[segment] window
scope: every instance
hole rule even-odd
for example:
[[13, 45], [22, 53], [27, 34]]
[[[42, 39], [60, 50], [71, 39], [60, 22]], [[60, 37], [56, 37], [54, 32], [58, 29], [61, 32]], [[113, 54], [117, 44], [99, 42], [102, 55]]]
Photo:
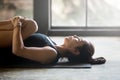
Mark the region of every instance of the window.
[[120, 22], [119, 24], [120, 18], [119, 16], [120, 12], [120, 7], [118, 3], [120, 2], [119, 0], [39, 0], [35, 0], [35, 6], [38, 7], [39, 7], [39, 10], [37, 10], [38, 8], [35, 11], [35, 18], [39, 25], [39, 26], [44, 26], [44, 28], [42, 27], [40, 28], [39, 32], [44, 33], [50, 35], [72, 35], [74, 34], [84, 36], [119, 36], [120, 30]]
[[119, 6], [120, 0], [52, 0], [52, 5], [51, 3], [52, 9], [52, 27], [64, 26], [66, 27], [77, 26], [84, 27], [82, 26], [86, 27], [84, 26], [91, 27], [89, 26], [98, 27], [102, 27], [106, 26], [107, 27], [120, 26], [120, 15], [119, 17], [120, 11], [120, 4]]
[[30, 18], [33, 18], [33, 0], [0, 0], [0, 20], [5, 20], [17, 15], [19, 15]]
[[52, 5], [51, 3], [52, 9], [51, 8], [52, 12], [51, 11], [52, 16], [51, 19], [52, 17], [52, 26], [55, 27], [60, 26], [64, 26], [68, 27], [69, 25], [69, 27], [76, 26], [86, 26], [86, 1], [84, 0], [52, 0]]
[[120, 27], [120, 21], [119, 23], [120, 19], [120, 14], [119, 16], [120, 12], [120, 4], [119, 6], [120, 0], [88, 0], [87, 3], [87, 7], [88, 5], [87, 9], [87, 13], [88, 17], [87, 20], [88, 24], [86, 25], [90, 26], [99, 27], [97, 26], [102, 27], [106, 27], [104, 26], [109, 27], [117, 27], [115, 26]]

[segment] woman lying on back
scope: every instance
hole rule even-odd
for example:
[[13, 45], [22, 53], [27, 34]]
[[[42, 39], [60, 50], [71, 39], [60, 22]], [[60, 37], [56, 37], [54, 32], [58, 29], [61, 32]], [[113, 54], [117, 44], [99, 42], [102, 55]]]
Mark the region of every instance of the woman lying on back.
[[94, 47], [91, 42], [86, 41], [81, 38], [80, 39], [77, 35], [69, 36], [64, 38], [64, 41], [62, 45], [58, 45], [54, 42], [47, 36], [43, 34], [39, 33], [35, 33], [38, 29], [37, 23], [34, 20], [26, 19], [20, 16], [17, 16], [7, 21], [0, 22], [0, 46], [1, 48], [4, 47], [12, 46], [12, 49], [13, 55], [16, 55], [16, 57], [21, 57], [25, 59], [30, 60], [37, 62], [39, 62], [42, 64], [52, 64], [57, 63], [59, 58], [65, 57], [68, 58], [69, 62], [85, 63], [98, 64], [102, 64], [106, 62], [106, 61], [103, 57], [99, 57], [94, 59], [92, 57], [94, 54]]

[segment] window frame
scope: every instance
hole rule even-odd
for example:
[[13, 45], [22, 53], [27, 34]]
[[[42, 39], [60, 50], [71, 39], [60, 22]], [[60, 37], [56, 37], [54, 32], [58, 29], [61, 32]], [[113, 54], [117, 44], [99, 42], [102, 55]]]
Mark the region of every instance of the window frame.
[[38, 27], [38, 32], [51, 36], [63, 36], [72, 35], [76, 35], [74, 34], [81, 36], [120, 36], [120, 27], [116, 26], [114, 27], [110, 26], [112, 27], [105, 27], [107, 26], [101, 27], [91, 27], [93, 26], [87, 27], [88, 26], [82, 27], [75, 27], [77, 26], [71, 27], [68, 26], [66, 27], [61, 26], [57, 27], [59, 26], [55, 27], [50, 27], [52, 26], [51, 23], [51, 16], [52, 16], [51, 12], [51, 8], [50, 3], [51, 5], [51, 0], [34, 0], [34, 19], [37, 21], [39, 28]]

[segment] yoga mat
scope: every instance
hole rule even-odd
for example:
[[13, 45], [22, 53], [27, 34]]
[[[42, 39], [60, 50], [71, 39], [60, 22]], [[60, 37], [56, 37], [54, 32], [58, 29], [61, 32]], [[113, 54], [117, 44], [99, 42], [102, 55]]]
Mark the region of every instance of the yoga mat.
[[[0, 68], [3, 68], [1, 67], [6, 68], [91, 68], [91, 64], [87, 63], [69, 63], [67, 59], [65, 58], [60, 58], [56, 64], [52, 65], [42, 65], [39, 63], [33, 61], [29, 61], [29, 63], [27, 59], [23, 59], [14, 55], [13, 55], [10, 53], [4, 53], [0, 55], [3, 55], [1, 56], [0, 56]], [[4, 63], [8, 63], [6, 64], [4, 64]], [[1, 63], [3, 63], [2, 65]]]
[[91, 68], [91, 64], [87, 63], [71, 63], [67, 61], [63, 60], [64, 61], [59, 61], [55, 64], [48, 65], [44, 65], [37, 63], [22, 63], [14, 64], [10, 64], [0, 65], [1, 69], [2, 67], [5, 68]]
[[85, 63], [77, 64], [67, 63], [63, 63], [65, 64], [61, 64], [49, 65], [45, 65], [31, 64], [19, 64], [5, 65], [1, 65], [0, 67], [3, 68], [91, 68], [91, 64]]

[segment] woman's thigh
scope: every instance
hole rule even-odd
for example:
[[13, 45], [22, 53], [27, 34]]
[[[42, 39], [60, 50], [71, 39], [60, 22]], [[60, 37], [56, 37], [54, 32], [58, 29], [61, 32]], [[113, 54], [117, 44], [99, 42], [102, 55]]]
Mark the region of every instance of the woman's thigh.
[[12, 32], [13, 26], [10, 20], [5, 20], [7, 21], [1, 21], [0, 24], [0, 47], [3, 47], [10, 46], [12, 42]]

